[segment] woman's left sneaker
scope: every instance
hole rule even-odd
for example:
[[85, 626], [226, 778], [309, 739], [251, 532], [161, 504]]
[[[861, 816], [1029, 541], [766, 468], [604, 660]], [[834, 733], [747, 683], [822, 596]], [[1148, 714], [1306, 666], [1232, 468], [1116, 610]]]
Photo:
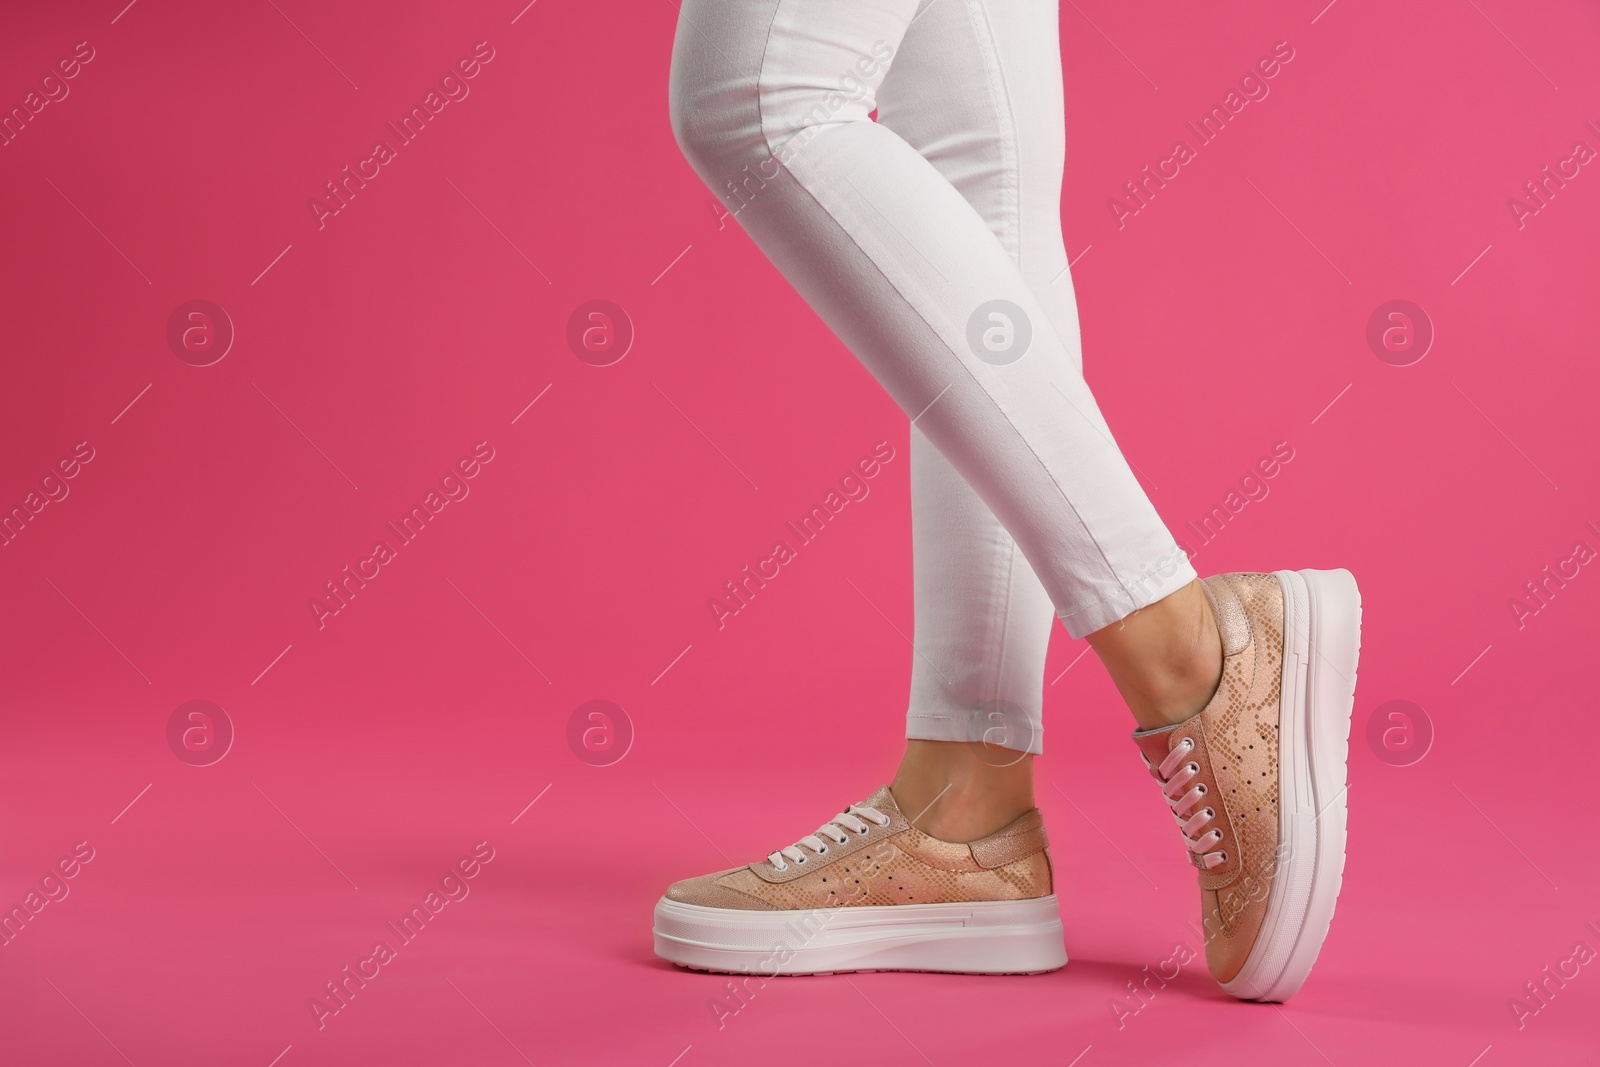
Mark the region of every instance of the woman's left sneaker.
[[1342, 882], [1346, 841], [1346, 758], [1360, 638], [1361, 603], [1355, 580], [1345, 569], [1269, 572], [1211, 576], [1203, 581], [1222, 639], [1224, 657], [1220, 686], [1206, 708], [1175, 726], [1136, 732], [1134, 738], [1173, 811], [1200, 879], [1203, 933], [1209, 969], [1225, 991], [1243, 1000], [1284, 1001], [1298, 991], [1316, 960], [1326, 937]]
[[825, 823], [816, 833], [753, 864], [674, 883], [655, 907], [654, 950], [663, 959], [691, 969], [772, 976], [882, 970], [1013, 974], [1051, 972], [1067, 962], [1041, 811], [1034, 808], [994, 834], [969, 843], [942, 842], [910, 826], [887, 786]]

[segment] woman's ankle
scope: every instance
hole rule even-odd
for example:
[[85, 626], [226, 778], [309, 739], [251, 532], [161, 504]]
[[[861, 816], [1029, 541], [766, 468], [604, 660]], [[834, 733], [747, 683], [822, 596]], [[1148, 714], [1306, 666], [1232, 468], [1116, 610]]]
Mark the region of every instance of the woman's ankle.
[[1220, 683], [1222, 664], [1221, 636], [1202, 584], [1196, 581], [1124, 619], [1088, 636], [1088, 641], [1107, 668], [1140, 728], [1153, 729], [1184, 721], [1204, 709]]
[[957, 842], [973, 841], [997, 831], [1034, 807], [1032, 754], [976, 743], [912, 739], [890, 788], [901, 811], [914, 826], [936, 839]]

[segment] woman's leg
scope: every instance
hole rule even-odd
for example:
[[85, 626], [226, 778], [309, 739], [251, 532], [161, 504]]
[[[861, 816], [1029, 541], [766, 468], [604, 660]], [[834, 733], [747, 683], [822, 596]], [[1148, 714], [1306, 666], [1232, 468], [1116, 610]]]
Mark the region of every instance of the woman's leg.
[[[911, 487], [916, 611], [906, 754], [892, 787], [909, 811], [926, 811], [917, 824], [944, 840], [971, 840], [992, 832], [1033, 807], [1031, 755], [1043, 751], [1042, 677], [1053, 618], [1051, 601], [1010, 534], [945, 457], [915, 425], [911, 431]], [[1062, 348], [1033, 358], [1055, 358], [1054, 374], [1075, 375], [1081, 366], [1077, 313], [1059, 222], [1065, 138], [1055, 0], [1027, 0], [983, 13], [963, 3], [933, 4], [912, 22], [877, 95], [878, 123], [899, 135], [960, 192], [1003, 246], [1063, 342]], [[1004, 95], [973, 91], [997, 61], [1016, 73], [1010, 88], [1033, 102], [1015, 114]]]
[[[1138, 485], [1077, 369], [1075, 346], [1062, 335], [1002, 241], [956, 187], [898, 134], [870, 119], [878, 91], [919, 8], [931, 19], [939, 6], [911, 0], [685, 0], [675, 45], [671, 104], [675, 131], [690, 161], [784, 274], [868, 367], [1015, 538], [1070, 632], [1079, 637], [1109, 625], [1194, 581], [1194, 572]], [[987, 61], [968, 67], [966, 91], [1002, 99], [1012, 117], [1055, 104], [1060, 85], [1030, 94], [1028, 63], [1022, 55], [999, 56], [993, 26], [1031, 5], [958, 1], [967, 18], [938, 44], [956, 54], [977, 49]]]
[[[910, 758], [895, 786], [913, 798], [951, 787], [927, 825], [951, 835], [977, 836], [1031, 796], [1030, 767], [997, 748], [1039, 751], [1040, 676], [1048, 632], [1040, 588], [1075, 636], [1100, 631], [1095, 642], [1128, 694], [1177, 647], [1186, 654], [1173, 674], [1193, 684], [1162, 696], [1189, 714], [1204, 704], [1221, 666], [1217, 642], [1184, 645], [1169, 634], [1172, 611], [1163, 603], [1136, 627], [1110, 625], [1192, 583], [1193, 572], [1138, 486], [1082, 380], [1077, 318], [1058, 222], [1064, 136], [1055, 5], [1047, 0], [992, 3], [885, 0], [855, 7], [822, 0], [690, 0], [680, 24], [674, 63], [673, 120], [688, 157], [763, 248], [913, 417], [914, 526], [918, 559], [918, 631], [909, 726]], [[1196, 586], [1182, 599], [1207, 611]], [[1019, 545], [1042, 584], [1015, 558]]]

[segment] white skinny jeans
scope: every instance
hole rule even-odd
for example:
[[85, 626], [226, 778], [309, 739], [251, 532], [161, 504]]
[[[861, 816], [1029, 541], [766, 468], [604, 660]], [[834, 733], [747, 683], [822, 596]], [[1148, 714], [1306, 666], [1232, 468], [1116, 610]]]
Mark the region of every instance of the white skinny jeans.
[[781, 272], [913, 419], [911, 445], [916, 614], [908, 737], [992, 743], [1023, 751], [1042, 750], [1042, 678], [1052, 610], [1075, 638], [1100, 629], [1179, 589], [1196, 575], [1136, 481], [1083, 378], [1078, 320], [1058, 216], [1065, 140], [1056, 0], [683, 0], [673, 54], [670, 103], [674, 131], [687, 159]]

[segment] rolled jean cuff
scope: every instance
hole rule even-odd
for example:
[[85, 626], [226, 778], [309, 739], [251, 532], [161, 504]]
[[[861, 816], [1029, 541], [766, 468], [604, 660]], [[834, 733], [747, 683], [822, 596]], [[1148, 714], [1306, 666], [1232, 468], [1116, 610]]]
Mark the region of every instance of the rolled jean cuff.
[[908, 712], [906, 739], [978, 743], [998, 755], [992, 762], [1002, 766], [1011, 763], [1024, 754], [1041, 754], [1043, 729], [1038, 722], [1016, 708], [1007, 712], [991, 709], [976, 708], [968, 711]]
[[1141, 569], [1139, 578], [1124, 583], [1122, 588], [1111, 596], [1071, 612], [1058, 615], [1072, 638], [1080, 638], [1112, 624], [1174, 593], [1198, 577], [1183, 549], [1175, 546], [1169, 555]]

